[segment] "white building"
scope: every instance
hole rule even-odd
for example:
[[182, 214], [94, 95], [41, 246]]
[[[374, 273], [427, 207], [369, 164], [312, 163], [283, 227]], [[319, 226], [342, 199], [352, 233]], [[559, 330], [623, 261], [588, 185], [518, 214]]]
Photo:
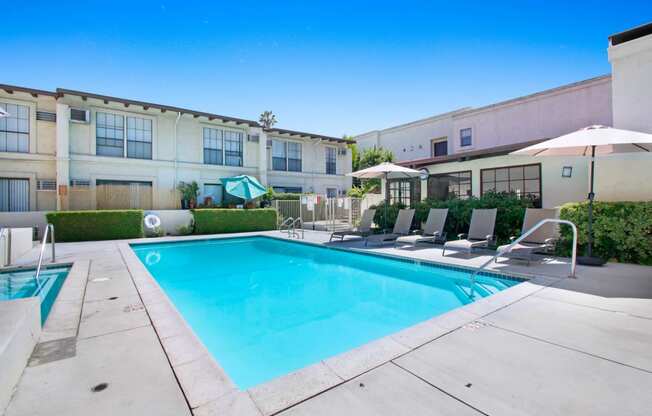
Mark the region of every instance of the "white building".
[[[479, 108], [467, 108], [402, 125], [355, 136], [359, 148], [380, 147], [391, 150], [397, 161], [404, 165], [423, 170], [426, 180], [390, 181], [389, 194], [393, 201], [412, 202], [427, 198], [444, 199], [454, 195], [458, 197], [479, 196], [488, 191], [511, 191], [533, 198], [537, 206], [554, 207], [570, 201], [584, 200], [588, 192], [588, 158], [510, 156], [510, 152], [544, 140], [556, 137], [590, 125], [599, 124], [652, 132], [652, 24], [610, 37], [609, 53], [613, 73]], [[597, 163], [596, 194], [600, 200], [652, 200], [652, 156], [647, 153], [600, 158]]]
[[223, 196], [220, 178], [243, 174], [251, 175], [280, 192], [310, 192], [334, 195], [344, 193], [351, 185], [351, 179], [344, 174], [351, 172], [351, 156], [344, 139], [274, 128], [265, 130], [257, 122], [169, 106], [64, 89], [49, 91], [0, 84], [0, 107], [8, 112], [9, 116], [0, 118], [0, 211], [34, 211], [78, 209], [127, 208], [163, 209], [178, 208], [181, 202], [175, 186], [181, 181], [196, 181], [200, 186], [200, 204], [209, 195], [214, 203], [221, 203]]

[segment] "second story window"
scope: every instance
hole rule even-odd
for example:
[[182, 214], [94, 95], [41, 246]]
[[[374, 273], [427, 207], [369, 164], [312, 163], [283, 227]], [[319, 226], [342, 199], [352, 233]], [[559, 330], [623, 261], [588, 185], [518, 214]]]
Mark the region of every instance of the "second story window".
[[203, 128], [203, 132], [204, 164], [223, 165], [223, 134], [222, 130], [210, 128]]
[[336, 148], [330, 147], [326, 147], [326, 174], [335, 175], [336, 173], [337, 150]]
[[6, 117], [0, 117], [0, 152], [14, 152], [29, 153], [29, 107], [27, 106], [5, 103], [0, 103], [0, 108], [8, 114]]
[[470, 128], [460, 129], [460, 146], [462, 147], [471, 146], [472, 144], [472, 129]]
[[127, 158], [152, 159], [152, 120], [135, 117], [127, 117]]
[[124, 116], [107, 113], [97, 112], [96, 119], [96, 154], [102, 156], [124, 157]]
[[225, 131], [224, 132], [225, 165], [230, 166], [243, 166], [243, 132]]
[[272, 142], [272, 170], [282, 171], [302, 172], [302, 148], [301, 143], [273, 139]]
[[301, 144], [294, 142], [287, 142], [288, 158], [288, 171], [301, 172], [302, 168], [301, 149]]

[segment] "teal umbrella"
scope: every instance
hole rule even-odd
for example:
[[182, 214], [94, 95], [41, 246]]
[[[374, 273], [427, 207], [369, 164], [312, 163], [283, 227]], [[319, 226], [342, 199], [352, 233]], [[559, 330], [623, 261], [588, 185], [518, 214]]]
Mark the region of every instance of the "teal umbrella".
[[256, 178], [246, 175], [240, 175], [227, 178], [222, 178], [221, 181], [224, 185], [225, 191], [229, 194], [247, 201], [254, 199], [263, 195], [268, 191]]

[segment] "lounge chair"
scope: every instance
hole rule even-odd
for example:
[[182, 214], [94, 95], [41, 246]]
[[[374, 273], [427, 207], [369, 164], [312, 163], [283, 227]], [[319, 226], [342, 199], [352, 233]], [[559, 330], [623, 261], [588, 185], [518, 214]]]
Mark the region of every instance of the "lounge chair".
[[471, 253], [474, 248], [487, 247], [491, 241], [495, 239], [493, 234], [494, 232], [497, 209], [474, 209], [472, 215], [468, 234], [458, 234], [458, 240], [445, 242], [441, 256], [444, 256], [447, 249], [457, 251], [465, 251], [467, 255]]
[[409, 234], [415, 210], [413, 209], [401, 209], [396, 220], [392, 233], [374, 234], [367, 237], [365, 241], [365, 247], [370, 243], [381, 244], [387, 242], [393, 242], [398, 238]]
[[[536, 253], [548, 253], [553, 252], [557, 238], [557, 226], [553, 223], [549, 223], [540, 227], [522, 241], [518, 243], [508, 251], [500, 253], [509, 247], [509, 244], [503, 245], [497, 248], [497, 252], [501, 254], [494, 260], [498, 263], [498, 257], [512, 258], [522, 260], [526, 260], [528, 265]], [[557, 209], [538, 209], [528, 208], [525, 213], [521, 235], [529, 230], [542, 220], [547, 219], [553, 219], [557, 218]], [[518, 238], [514, 236], [509, 238], [512, 242]]]
[[345, 230], [336, 231], [331, 234], [329, 242], [333, 240], [334, 236], [340, 238], [340, 241], [343, 241], [345, 236], [354, 236], [365, 237], [371, 234], [371, 229], [376, 210], [374, 209], [368, 209], [363, 212], [360, 223], [357, 227], [351, 229]]
[[444, 232], [444, 228], [448, 212], [448, 209], [437, 209], [433, 208], [429, 210], [427, 219], [421, 234], [403, 236], [396, 239], [395, 245], [403, 244], [408, 245], [416, 245], [419, 243], [444, 243], [446, 233]]

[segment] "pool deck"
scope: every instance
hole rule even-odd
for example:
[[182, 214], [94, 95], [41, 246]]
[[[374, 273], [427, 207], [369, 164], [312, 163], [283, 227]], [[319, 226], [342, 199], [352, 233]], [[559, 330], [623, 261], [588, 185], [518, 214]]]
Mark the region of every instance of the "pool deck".
[[[421, 415], [446, 414], [648, 415], [652, 401], [652, 267], [610, 263], [601, 269], [578, 266], [576, 279], [568, 279], [569, 264], [556, 258], [528, 266], [515, 260], [490, 265], [491, 270], [537, 278], [400, 332], [244, 392], [234, 387], [178, 316], [147, 277], [124, 241], [57, 244], [57, 262], [75, 262], [74, 271], [64, 285], [41, 334], [41, 338], [5, 412], [6, 416], [29, 415], [273, 415]], [[475, 268], [490, 258], [488, 254], [442, 256], [440, 247], [395, 249], [390, 245], [366, 248], [358, 241], [347, 241], [334, 246]], [[305, 241], [323, 245], [328, 239], [328, 233], [305, 231]], [[142, 240], [148, 242], [212, 237], [194, 236]], [[39, 252], [32, 250], [20, 260], [24, 263], [33, 263]], [[90, 389], [107, 382], [104, 390], [94, 392]], [[280, 232], [256, 233], [283, 238]]]

